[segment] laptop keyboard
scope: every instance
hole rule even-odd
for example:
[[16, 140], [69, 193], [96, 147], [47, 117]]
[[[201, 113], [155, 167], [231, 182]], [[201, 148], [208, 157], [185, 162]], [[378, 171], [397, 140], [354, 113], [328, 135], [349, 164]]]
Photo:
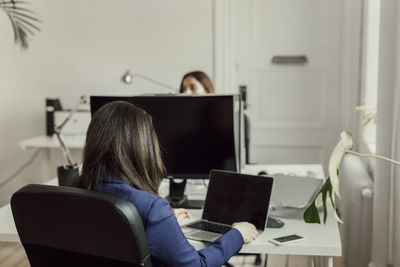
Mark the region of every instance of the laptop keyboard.
[[231, 227], [217, 224], [209, 222], [201, 221], [190, 225], [191, 228], [200, 229], [198, 230], [203, 230], [216, 233], [223, 234], [227, 232], [231, 229]]

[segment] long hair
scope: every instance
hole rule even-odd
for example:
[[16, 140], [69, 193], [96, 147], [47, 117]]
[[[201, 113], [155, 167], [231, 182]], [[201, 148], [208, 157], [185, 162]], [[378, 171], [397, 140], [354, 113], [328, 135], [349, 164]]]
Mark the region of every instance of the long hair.
[[180, 87], [180, 93], [183, 93], [183, 81], [188, 77], [192, 77], [194, 78], [202, 84], [205, 89], [206, 92], [209, 93], [215, 93], [214, 87], [212, 82], [210, 78], [209, 78], [207, 74], [201, 71], [194, 71], [185, 74], [182, 79]]
[[142, 109], [130, 103], [121, 101], [116, 101], [107, 104], [100, 108], [93, 116], [88, 128], [86, 138], [86, 142], [83, 153], [83, 163], [82, 174], [79, 178], [78, 182], [78, 186], [88, 189], [94, 189], [106, 172], [119, 177], [138, 189], [157, 195], [159, 187], [165, 173], [165, 168], [162, 161], [160, 149], [157, 136], [152, 124], [151, 116]]

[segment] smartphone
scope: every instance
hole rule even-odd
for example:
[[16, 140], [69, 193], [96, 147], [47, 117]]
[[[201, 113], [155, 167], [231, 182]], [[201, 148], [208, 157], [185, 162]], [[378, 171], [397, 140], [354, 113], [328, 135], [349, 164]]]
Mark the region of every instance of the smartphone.
[[282, 245], [291, 243], [296, 242], [302, 240], [306, 239], [305, 238], [299, 235], [294, 234], [290, 235], [274, 238], [268, 241], [276, 245]]

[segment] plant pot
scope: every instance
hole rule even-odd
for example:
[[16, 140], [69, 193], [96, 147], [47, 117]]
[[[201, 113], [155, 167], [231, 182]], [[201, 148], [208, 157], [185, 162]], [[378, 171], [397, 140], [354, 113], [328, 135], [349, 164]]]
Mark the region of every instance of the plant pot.
[[60, 166], [57, 168], [57, 172], [58, 182], [59, 186], [70, 186], [78, 175], [79, 175], [79, 168], [76, 164], [74, 165], [68, 165]]

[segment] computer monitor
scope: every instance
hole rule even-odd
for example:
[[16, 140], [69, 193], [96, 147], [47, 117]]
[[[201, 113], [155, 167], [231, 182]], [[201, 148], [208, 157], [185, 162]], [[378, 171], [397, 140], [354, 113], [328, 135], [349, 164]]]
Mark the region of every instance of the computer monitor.
[[[241, 112], [240, 95], [142, 95], [129, 97], [113, 96], [91, 96], [90, 102], [92, 115], [104, 104], [114, 101], [124, 101], [132, 103], [142, 108], [152, 116], [154, 127], [159, 139], [163, 159], [167, 172], [166, 178], [171, 178], [169, 199], [173, 207], [200, 208], [201, 202], [187, 200], [184, 194], [186, 179], [207, 179], [211, 169], [218, 169], [234, 171], [239, 171], [241, 163], [241, 150], [240, 146], [241, 132], [240, 120]], [[182, 183], [176, 183], [172, 178], [184, 179]]]

